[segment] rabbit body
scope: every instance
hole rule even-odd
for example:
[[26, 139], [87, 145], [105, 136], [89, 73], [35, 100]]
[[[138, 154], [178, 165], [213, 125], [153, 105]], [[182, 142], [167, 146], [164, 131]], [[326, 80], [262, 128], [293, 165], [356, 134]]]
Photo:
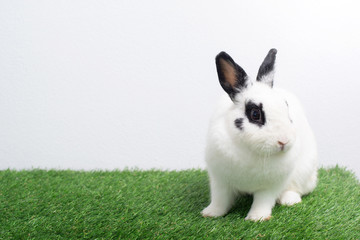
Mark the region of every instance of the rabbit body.
[[[223, 216], [229, 211], [238, 193], [249, 193], [254, 195], [253, 204], [245, 220], [262, 221], [271, 218], [271, 211], [276, 201], [285, 205], [291, 205], [301, 201], [301, 196], [309, 193], [315, 188], [317, 181], [317, 154], [316, 141], [300, 103], [294, 95], [284, 90], [272, 86], [272, 72], [268, 72], [257, 78], [261, 80], [251, 81], [248, 76], [243, 74], [243, 85], [235, 85], [233, 94], [228, 88], [227, 82], [223, 83], [221, 77], [231, 78], [232, 68], [236, 68], [235, 75], [236, 81], [241, 82], [241, 73], [237, 72], [242, 70], [228, 55], [219, 60], [219, 54], [217, 60], [220, 83], [229, 96], [224, 96], [219, 103], [210, 122], [205, 156], [210, 182], [211, 202], [209, 206], [202, 211], [203, 216], [210, 217]], [[234, 81], [226, 79], [231, 85]]]

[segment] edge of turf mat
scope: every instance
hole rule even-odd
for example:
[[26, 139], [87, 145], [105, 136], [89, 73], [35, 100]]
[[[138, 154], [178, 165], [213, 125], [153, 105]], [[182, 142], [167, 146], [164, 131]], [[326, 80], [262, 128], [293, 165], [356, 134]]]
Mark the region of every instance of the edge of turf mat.
[[233, 208], [225, 217], [213, 218], [202, 218], [200, 212], [209, 202], [209, 190], [207, 172], [200, 170], [170, 171], [153, 170], [149, 171], [132, 170], [118, 171], [95, 171], [91, 172], [62, 170], [0, 171], [0, 239], [171, 239], [340, 239], [360, 239], [360, 184], [352, 172], [338, 166], [333, 169], [319, 169], [319, 183], [314, 192], [304, 197], [302, 203], [289, 207], [276, 205], [273, 210], [272, 219], [266, 222], [249, 222], [244, 219], [251, 206], [252, 196], [240, 196]]

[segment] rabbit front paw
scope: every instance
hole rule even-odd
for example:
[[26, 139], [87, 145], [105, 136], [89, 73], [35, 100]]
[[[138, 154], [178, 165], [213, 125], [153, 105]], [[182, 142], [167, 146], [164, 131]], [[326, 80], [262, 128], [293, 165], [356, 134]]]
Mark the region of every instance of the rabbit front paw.
[[221, 208], [217, 207], [214, 206], [210, 204], [209, 206], [204, 209], [201, 213], [203, 217], [217, 217], [224, 216], [227, 212], [227, 211]]
[[246, 218], [244, 219], [246, 220], [255, 221], [253, 222], [262, 221], [266, 221], [270, 220], [271, 216], [271, 213], [265, 212], [249, 212]]

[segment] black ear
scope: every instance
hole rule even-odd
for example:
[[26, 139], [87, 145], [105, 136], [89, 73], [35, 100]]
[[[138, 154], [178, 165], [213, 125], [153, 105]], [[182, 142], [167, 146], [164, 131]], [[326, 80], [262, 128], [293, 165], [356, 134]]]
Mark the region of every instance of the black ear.
[[275, 49], [271, 49], [268, 53], [260, 67], [258, 73], [257, 77], [257, 81], [263, 82], [267, 84], [271, 87], [273, 87], [274, 67], [276, 58], [277, 50]]
[[222, 87], [229, 95], [232, 100], [234, 100], [236, 94], [240, 92], [244, 88], [246, 87], [248, 78], [246, 72], [238, 65], [234, 61], [228, 54], [224, 52], [220, 52], [216, 57], [216, 64], [219, 81]]

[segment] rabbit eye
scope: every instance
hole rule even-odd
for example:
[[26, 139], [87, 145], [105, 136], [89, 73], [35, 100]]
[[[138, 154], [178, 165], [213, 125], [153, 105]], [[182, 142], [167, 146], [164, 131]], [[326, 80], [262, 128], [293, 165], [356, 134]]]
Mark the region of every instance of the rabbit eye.
[[256, 104], [255, 103], [251, 101], [247, 101], [245, 104], [245, 114], [247, 117], [250, 123], [252, 123], [260, 127], [262, 127], [266, 122], [265, 114], [263, 110], [263, 105], [262, 103]]
[[259, 109], [255, 108], [253, 108], [252, 110], [251, 108], [251, 113], [250, 115], [252, 120], [257, 121], [259, 121], [261, 118], [261, 111]]

